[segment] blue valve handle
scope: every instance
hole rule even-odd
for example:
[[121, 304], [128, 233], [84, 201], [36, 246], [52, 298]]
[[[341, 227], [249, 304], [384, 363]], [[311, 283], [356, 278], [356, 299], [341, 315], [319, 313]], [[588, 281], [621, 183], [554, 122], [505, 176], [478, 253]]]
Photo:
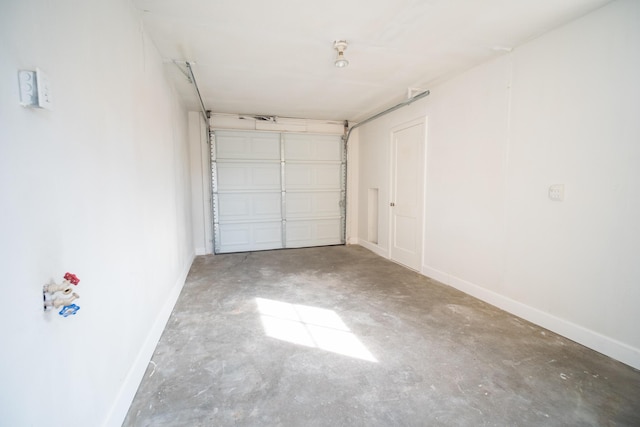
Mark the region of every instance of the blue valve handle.
[[58, 314], [64, 317], [67, 317], [71, 315], [75, 315], [80, 308], [79, 306], [75, 304], [71, 304], [63, 307], [62, 308]]

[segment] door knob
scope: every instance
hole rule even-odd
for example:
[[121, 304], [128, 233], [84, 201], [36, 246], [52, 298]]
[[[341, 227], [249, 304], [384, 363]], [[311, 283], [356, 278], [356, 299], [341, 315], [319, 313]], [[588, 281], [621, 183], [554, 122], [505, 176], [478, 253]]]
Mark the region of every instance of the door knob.
[[391, 207], [394, 207], [395, 205], [394, 201], [393, 203], [392, 201], [390, 204]]

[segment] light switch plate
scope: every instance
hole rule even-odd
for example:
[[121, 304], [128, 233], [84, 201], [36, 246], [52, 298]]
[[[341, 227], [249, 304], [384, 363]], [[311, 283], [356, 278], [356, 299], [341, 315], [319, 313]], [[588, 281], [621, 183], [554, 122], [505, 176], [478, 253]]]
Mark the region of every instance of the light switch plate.
[[50, 110], [52, 109], [52, 100], [49, 80], [46, 74], [41, 69], [36, 69], [36, 71], [30, 70], [19, 70], [18, 74], [19, 80], [20, 105], [33, 108], [42, 108]]
[[52, 110], [52, 100], [50, 87], [49, 80], [48, 76], [41, 70], [37, 68], [36, 71], [36, 76], [38, 92], [38, 103], [39, 107], [50, 110]]

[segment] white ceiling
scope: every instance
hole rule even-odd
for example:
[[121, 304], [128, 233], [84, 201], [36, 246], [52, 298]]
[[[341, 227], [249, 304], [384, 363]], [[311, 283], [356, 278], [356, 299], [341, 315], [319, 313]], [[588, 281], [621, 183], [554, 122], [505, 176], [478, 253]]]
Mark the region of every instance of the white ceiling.
[[[132, 0], [142, 12], [144, 25], [165, 60], [194, 61], [193, 68], [206, 108], [218, 113], [256, 114], [317, 119], [357, 121], [406, 99], [408, 87], [427, 89], [434, 83], [505, 52], [504, 48], [512, 48], [606, 4], [609, 0], [276, 0]], [[178, 89], [190, 108], [199, 109], [194, 88], [175, 64], [168, 62], [167, 66], [177, 83]], [[351, 65], [343, 69], [334, 68], [333, 41], [346, 39], [349, 45], [345, 54]]]

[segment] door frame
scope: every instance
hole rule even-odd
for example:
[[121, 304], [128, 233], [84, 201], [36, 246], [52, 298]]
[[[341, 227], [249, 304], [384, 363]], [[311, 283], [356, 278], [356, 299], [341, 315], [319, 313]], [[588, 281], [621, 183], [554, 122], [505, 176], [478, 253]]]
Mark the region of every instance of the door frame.
[[[424, 263], [424, 248], [425, 244], [424, 240], [425, 220], [426, 184], [427, 154], [427, 134], [428, 116], [422, 116], [395, 126], [390, 129], [389, 138], [389, 200], [387, 205], [388, 213], [388, 258], [392, 261], [400, 264], [406, 267], [420, 272]], [[417, 197], [419, 233], [419, 240], [417, 246], [419, 253], [419, 265], [414, 267], [403, 264], [393, 258], [393, 241], [394, 237], [393, 228], [393, 208], [390, 203], [394, 202], [395, 194], [395, 176], [396, 168], [395, 161], [394, 144], [395, 134], [403, 130], [410, 128], [416, 126], [421, 126], [422, 135], [420, 147], [420, 156], [419, 169], [420, 184], [417, 189]]]

